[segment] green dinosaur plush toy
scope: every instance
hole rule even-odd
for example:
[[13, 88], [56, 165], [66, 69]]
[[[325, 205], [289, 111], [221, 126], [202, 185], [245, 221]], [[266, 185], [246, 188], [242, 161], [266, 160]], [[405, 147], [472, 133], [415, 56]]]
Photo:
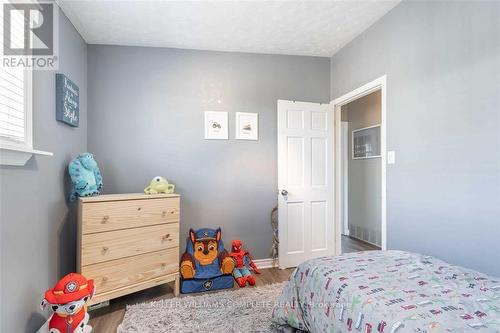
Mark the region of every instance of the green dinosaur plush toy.
[[144, 189], [144, 193], [146, 194], [173, 193], [175, 188], [175, 185], [171, 184], [169, 184], [167, 180], [164, 178], [160, 176], [155, 176], [157, 177], [154, 177], [149, 186], [148, 186]]

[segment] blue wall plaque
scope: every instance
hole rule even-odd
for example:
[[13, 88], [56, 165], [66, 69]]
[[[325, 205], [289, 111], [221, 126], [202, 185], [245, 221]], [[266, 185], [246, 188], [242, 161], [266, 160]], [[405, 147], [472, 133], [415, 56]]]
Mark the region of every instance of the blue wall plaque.
[[78, 86], [63, 74], [58, 73], [56, 76], [56, 119], [69, 125], [75, 127], [79, 127], [79, 90]]

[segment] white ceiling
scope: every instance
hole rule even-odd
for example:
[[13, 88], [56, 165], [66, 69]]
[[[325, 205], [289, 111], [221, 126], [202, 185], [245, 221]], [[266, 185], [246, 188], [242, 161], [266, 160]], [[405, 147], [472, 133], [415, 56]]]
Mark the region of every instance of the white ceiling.
[[260, 53], [321, 56], [330, 57], [400, 2], [399, 0], [369, 1], [200, 1], [78, 0], [58, 0], [62, 9], [88, 44], [106, 44], [163, 47]]

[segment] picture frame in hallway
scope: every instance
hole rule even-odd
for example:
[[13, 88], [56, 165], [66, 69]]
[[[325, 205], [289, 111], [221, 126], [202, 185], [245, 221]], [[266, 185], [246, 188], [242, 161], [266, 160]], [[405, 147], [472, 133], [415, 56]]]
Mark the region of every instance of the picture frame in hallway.
[[236, 117], [235, 121], [236, 125], [236, 130], [235, 135], [237, 140], [251, 140], [258, 141], [258, 113], [252, 113], [236, 112]]
[[358, 159], [381, 158], [381, 145], [380, 128], [380, 124], [372, 126], [357, 129], [352, 131], [352, 159]]
[[220, 111], [205, 111], [205, 140], [228, 140], [228, 113]]

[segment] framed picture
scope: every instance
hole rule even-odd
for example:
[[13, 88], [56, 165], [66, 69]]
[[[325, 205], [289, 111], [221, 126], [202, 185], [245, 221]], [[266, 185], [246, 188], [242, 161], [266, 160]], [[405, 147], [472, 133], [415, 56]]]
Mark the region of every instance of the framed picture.
[[205, 139], [212, 140], [228, 140], [228, 112], [210, 111], [205, 111]]
[[79, 127], [79, 87], [65, 75], [57, 72], [56, 77], [56, 120], [57, 120], [73, 127]]
[[357, 129], [352, 131], [352, 159], [356, 159], [377, 158], [381, 156], [380, 128], [380, 125], [373, 126]]
[[258, 140], [258, 113], [248, 113], [236, 112], [236, 139], [241, 140]]

